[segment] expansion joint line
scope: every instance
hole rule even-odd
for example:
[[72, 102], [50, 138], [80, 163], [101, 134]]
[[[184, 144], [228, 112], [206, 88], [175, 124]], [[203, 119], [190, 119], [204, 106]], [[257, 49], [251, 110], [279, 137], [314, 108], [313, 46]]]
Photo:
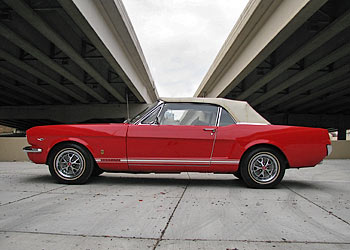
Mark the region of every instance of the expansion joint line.
[[324, 211], [338, 219], [343, 222], [350, 226], [350, 223], [347, 221], [336, 215], [332, 212], [327, 210], [327, 209], [316, 203], [304, 196], [298, 193], [289, 187], [285, 185], [281, 184], [284, 186], [289, 190], [297, 195], [302, 198], [318, 207]]
[[159, 244], [162, 240], [165, 233], [169, 225], [172, 218], [173, 218], [174, 214], [182, 199], [189, 185], [190, 181], [190, 179], [189, 179], [179, 199], [177, 203], [168, 220], [166, 225], [162, 231], [160, 236], [154, 246], [152, 250], [155, 250]]
[[25, 197], [14, 201], [11, 201], [7, 203], [1, 204], [0, 207], [3, 206], [11, 204], [24, 200], [38, 196], [42, 194], [49, 193], [49, 192], [57, 190], [67, 186], [68, 185], [66, 185], [56, 188], [51, 189], [44, 192], [42, 192], [28, 196], [29, 197]]

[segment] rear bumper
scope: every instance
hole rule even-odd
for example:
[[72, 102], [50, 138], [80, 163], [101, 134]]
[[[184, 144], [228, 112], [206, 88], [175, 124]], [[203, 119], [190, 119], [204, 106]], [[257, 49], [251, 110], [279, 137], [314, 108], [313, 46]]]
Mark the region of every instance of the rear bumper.
[[31, 146], [26, 146], [28, 147], [24, 147], [23, 150], [24, 152], [29, 153], [41, 153], [42, 151], [42, 149], [40, 148], [34, 148]]
[[327, 146], [327, 156], [329, 156], [332, 152], [332, 146], [333, 145], [329, 144]]

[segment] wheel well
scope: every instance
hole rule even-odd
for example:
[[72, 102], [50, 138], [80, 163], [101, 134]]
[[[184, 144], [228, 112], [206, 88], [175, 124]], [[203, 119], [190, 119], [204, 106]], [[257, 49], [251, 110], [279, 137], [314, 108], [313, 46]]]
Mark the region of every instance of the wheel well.
[[279, 152], [284, 159], [286, 164], [286, 169], [289, 168], [289, 163], [287, 158], [283, 152], [276, 146], [269, 144], [257, 144], [252, 146], [245, 151], [241, 157], [240, 164], [239, 162], [239, 167], [238, 172], [240, 168], [242, 163], [242, 159], [250, 152], [255, 149], [261, 147], [270, 148], [275, 150]]
[[64, 141], [60, 142], [54, 145], [50, 150], [47, 157], [46, 161], [46, 165], [50, 164], [49, 163], [48, 161], [49, 161], [51, 155], [57, 147], [65, 144], [75, 144], [86, 149], [90, 154], [91, 155], [95, 165], [98, 164], [95, 161], [94, 156], [93, 158], [92, 154], [88, 148], [84, 145], [78, 142], [74, 141]]

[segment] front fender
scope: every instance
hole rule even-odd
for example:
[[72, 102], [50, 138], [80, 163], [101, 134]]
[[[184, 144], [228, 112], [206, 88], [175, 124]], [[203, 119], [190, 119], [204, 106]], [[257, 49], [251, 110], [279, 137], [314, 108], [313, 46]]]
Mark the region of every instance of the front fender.
[[54, 140], [51, 144], [50, 142], [50, 146], [47, 147], [47, 151], [46, 162], [50, 151], [57, 145], [61, 143], [68, 142], [66, 143], [73, 142], [80, 144], [84, 146], [89, 150], [92, 155], [94, 155], [93, 149], [91, 145], [85, 140], [81, 138], [71, 137], [65, 137]]

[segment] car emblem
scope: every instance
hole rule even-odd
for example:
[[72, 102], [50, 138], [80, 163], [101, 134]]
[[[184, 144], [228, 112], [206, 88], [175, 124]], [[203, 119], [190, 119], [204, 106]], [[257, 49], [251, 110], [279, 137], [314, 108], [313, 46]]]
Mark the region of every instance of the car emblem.
[[44, 141], [46, 139], [42, 138], [37, 138], [38, 141]]

